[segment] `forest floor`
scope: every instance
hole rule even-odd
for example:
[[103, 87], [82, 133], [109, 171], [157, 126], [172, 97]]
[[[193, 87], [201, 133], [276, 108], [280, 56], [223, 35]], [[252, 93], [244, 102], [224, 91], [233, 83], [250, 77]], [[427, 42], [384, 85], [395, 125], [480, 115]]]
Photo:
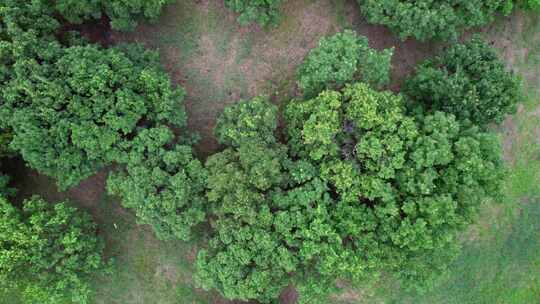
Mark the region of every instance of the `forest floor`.
[[[175, 82], [187, 90], [186, 103], [189, 117], [189, 129], [202, 135], [197, 148], [198, 156], [202, 159], [220, 148], [211, 133], [216, 117], [229, 104], [261, 94], [269, 95], [275, 103], [282, 104], [297, 93], [294, 80], [295, 68], [322, 37], [349, 27], [368, 37], [372, 46], [379, 49], [395, 47], [393, 78], [390, 89], [398, 90], [403, 78], [412, 71], [417, 62], [431, 56], [441, 49], [442, 45], [399, 40], [384, 27], [369, 25], [359, 16], [356, 2], [351, 0], [288, 0], [284, 6], [283, 22], [275, 29], [265, 31], [257, 26], [240, 27], [235, 20], [236, 16], [224, 7], [222, 1], [198, 0], [180, 0], [177, 4], [167, 7], [157, 23], [140, 25], [133, 33], [111, 33], [106, 35], [110, 42], [140, 42], [161, 52], [163, 63]], [[517, 113], [496, 128], [504, 144], [505, 156], [509, 169], [503, 198], [486, 204], [477, 224], [463, 236], [464, 251], [435, 291], [420, 296], [403, 291], [392, 282], [383, 280], [380, 284], [369, 287], [351, 287], [333, 298], [334, 303], [362, 304], [379, 303], [511, 303], [540, 303], [540, 172], [540, 17], [527, 16], [519, 12], [509, 17], [501, 17], [497, 23], [479, 31], [496, 46], [512, 69], [524, 76], [527, 96]], [[100, 234], [107, 240], [106, 256], [115, 258], [116, 272], [112, 275], [95, 277], [94, 284], [97, 293], [93, 304], [231, 304], [215, 293], [196, 289], [192, 280], [193, 264], [197, 250], [197, 242], [162, 242], [156, 239], [148, 226], [137, 225], [134, 215], [121, 207], [116, 199], [106, 195], [104, 188], [107, 172], [103, 171], [68, 192], [58, 192], [52, 180], [22, 166], [16, 161], [11, 164], [21, 199], [32, 194], [40, 194], [50, 201], [68, 200], [90, 212], [98, 222]], [[283, 304], [291, 304], [295, 293], [284, 296]]]

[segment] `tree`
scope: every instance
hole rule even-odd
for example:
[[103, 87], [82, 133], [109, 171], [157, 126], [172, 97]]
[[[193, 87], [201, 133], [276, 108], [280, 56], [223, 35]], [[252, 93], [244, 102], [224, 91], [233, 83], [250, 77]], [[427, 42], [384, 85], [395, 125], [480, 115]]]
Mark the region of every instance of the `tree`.
[[521, 96], [521, 83], [518, 77], [507, 71], [504, 63], [493, 48], [479, 38], [475, 38], [463, 44], [454, 45], [441, 55], [420, 65], [417, 69], [416, 74], [407, 80], [404, 92], [430, 110], [448, 112], [453, 114], [460, 120], [471, 120], [474, 124], [485, 125], [493, 122], [500, 123], [506, 115], [514, 113]]
[[390, 270], [410, 282], [429, 281], [432, 275], [443, 270], [456, 246], [456, 234], [473, 221], [481, 203], [490, 197], [496, 197], [502, 176], [502, 164], [499, 144], [495, 136], [482, 132], [476, 127], [456, 121], [453, 115], [440, 112], [412, 117], [406, 114], [403, 97], [387, 92], [376, 92], [363, 83], [346, 86], [343, 92], [327, 91], [312, 100], [291, 102], [286, 111], [290, 147], [293, 155], [311, 162], [319, 168], [321, 179], [325, 182], [337, 204], [330, 209], [334, 227], [343, 241], [341, 250], [350, 253], [351, 260], [340, 261], [344, 266], [338, 276], [357, 280], [382, 270]]
[[176, 238], [184, 240], [188, 240], [191, 236], [191, 228], [205, 220], [205, 213], [206, 203], [204, 196], [206, 173], [200, 162], [193, 158], [191, 146], [173, 144], [174, 135], [170, 129], [166, 127], [155, 128], [142, 130], [132, 142], [125, 166], [109, 177], [107, 184], [109, 193], [120, 196], [124, 207], [134, 209], [139, 222], [151, 225], [159, 238], [164, 240]]
[[225, 0], [225, 5], [240, 15], [238, 18], [238, 22], [242, 25], [247, 25], [250, 23], [255, 22], [264, 27], [275, 26], [279, 23], [280, 17], [280, 13], [279, 9], [283, 1], [284, 0]]
[[329, 250], [327, 242], [336, 246], [336, 241], [326, 229], [330, 228], [327, 208], [331, 201], [322, 182], [316, 178], [317, 170], [305, 161], [292, 161], [287, 154], [287, 148], [278, 142], [275, 136], [277, 116], [277, 108], [262, 98], [256, 98], [250, 102], [243, 102], [232, 106], [224, 111], [215, 130], [217, 138], [231, 147], [209, 157], [206, 163], [208, 171], [207, 196], [209, 204], [209, 215], [212, 232], [208, 248], [200, 251], [196, 262], [197, 268], [196, 278], [199, 285], [205, 289], [217, 289], [228, 299], [257, 300], [267, 303], [276, 299], [284, 288], [295, 280], [293, 273], [305, 274], [316, 262], [322, 251]]
[[137, 22], [142, 16], [154, 21], [160, 14], [163, 6], [176, 2], [173, 0], [93, 0], [89, 1], [67, 0], [54, 0], [53, 2], [56, 10], [65, 18], [72, 23], [80, 23], [88, 19], [99, 19], [103, 11], [111, 20], [111, 28], [118, 30], [132, 30], [137, 26]]
[[367, 19], [371, 23], [387, 26], [404, 40], [410, 37], [423, 41], [431, 39], [442, 39], [444, 40], [457, 38], [461, 31], [490, 23], [493, 19], [495, 14], [501, 9], [504, 4], [505, 0], [473, 0], [458, 2], [451, 0], [419, 0], [415, 1], [401, 0], [358, 0], [362, 13]]
[[307, 97], [313, 97], [325, 89], [336, 89], [341, 88], [344, 84], [358, 79], [371, 84], [376, 87], [381, 87], [387, 84], [390, 79], [390, 72], [393, 49], [389, 49], [382, 51], [373, 50], [369, 47], [367, 38], [363, 36], [359, 36], [354, 32], [346, 29], [344, 32], [335, 34], [334, 36], [323, 38], [319, 41], [319, 45], [310, 52], [298, 70], [297, 75], [299, 87]]
[[104, 243], [96, 234], [96, 227], [89, 215], [70, 207], [65, 203], [49, 204], [40, 198], [34, 197], [24, 201], [22, 209], [18, 209], [12, 205], [4, 198], [0, 198], [0, 288], [15, 289], [20, 290], [22, 299], [29, 303], [60, 303], [64, 298], [77, 303], [88, 303], [90, 292], [87, 279], [89, 275], [98, 271], [104, 267], [104, 261], [102, 255]]
[[169, 76], [160, 68], [157, 53], [143, 50], [140, 46], [129, 46], [104, 49], [91, 45], [61, 48], [58, 53], [47, 60], [28, 59], [15, 62], [13, 69], [14, 76], [1, 89], [0, 117], [3, 126], [13, 130], [12, 149], [20, 153], [30, 166], [45, 174], [55, 177], [60, 187], [64, 189], [75, 185], [101, 168], [124, 157], [130, 141], [140, 130], [153, 125], [167, 123], [178, 126], [185, 126], [186, 117], [182, 102], [184, 93], [182, 89], [172, 88]]

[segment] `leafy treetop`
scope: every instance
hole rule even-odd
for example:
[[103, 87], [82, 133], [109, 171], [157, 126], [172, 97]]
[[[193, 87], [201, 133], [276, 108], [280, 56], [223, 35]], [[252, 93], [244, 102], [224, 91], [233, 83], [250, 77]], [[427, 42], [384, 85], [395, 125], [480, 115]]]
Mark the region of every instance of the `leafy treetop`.
[[122, 206], [135, 209], [139, 222], [151, 225], [160, 239], [170, 239], [175, 238], [187, 240], [191, 237], [191, 228], [205, 220], [205, 212], [206, 202], [204, 198], [204, 193], [206, 181], [206, 172], [199, 161], [193, 158], [191, 147], [186, 145], [173, 144], [174, 134], [168, 127], [157, 127], [149, 129], [142, 130], [131, 143], [130, 151], [127, 155], [126, 165], [110, 176], [107, 183], [109, 193], [119, 195], [122, 199]]
[[369, 22], [384, 25], [388, 27], [399, 35], [403, 40], [411, 37], [423, 41], [435, 38], [443, 40], [457, 38], [461, 31], [470, 28], [484, 25], [490, 23], [494, 18], [497, 11], [501, 10], [505, 0], [471, 0], [465, 1], [443, 0], [418, 0], [414, 1], [404, 0], [358, 0], [362, 12]]
[[298, 70], [297, 75], [299, 87], [307, 97], [313, 97], [325, 89], [337, 89], [342, 87], [346, 83], [359, 79], [376, 87], [381, 87], [389, 83], [390, 77], [391, 60], [393, 53], [393, 49], [387, 49], [383, 51], [374, 50], [369, 47], [367, 38], [363, 36], [358, 36], [354, 31], [346, 30], [330, 37], [322, 38], [319, 42], [318, 47], [312, 49]]
[[66, 299], [78, 303], [88, 303], [90, 292], [88, 284], [88, 275], [103, 269], [104, 263], [102, 256], [104, 242], [96, 236], [96, 227], [89, 215], [73, 208], [64, 203], [50, 204], [37, 197], [24, 201], [22, 209], [16, 208], [2, 197], [0, 203], [0, 288], [15, 289], [21, 291], [21, 298], [28, 303], [60, 303]]
[[168, 76], [159, 66], [157, 54], [132, 45], [118, 48], [102, 49], [96, 46], [89, 45], [63, 48], [51, 60], [41, 61], [31, 58], [14, 63], [14, 76], [0, 91], [3, 102], [0, 106], [0, 116], [3, 126], [13, 129], [12, 148], [20, 153], [29, 165], [41, 172], [56, 178], [60, 186], [64, 189], [77, 184], [101, 167], [123, 158], [130, 141], [142, 128], [161, 123], [168, 123], [179, 126], [185, 125], [186, 117], [182, 102], [184, 92], [180, 89], [173, 89]]
[[241, 25], [247, 25], [252, 22], [255, 22], [264, 27], [276, 26], [280, 20], [280, 12], [279, 10], [283, 0], [225, 0], [225, 5], [239, 14], [238, 21]]
[[144, 17], [154, 21], [160, 14], [163, 6], [176, 2], [173, 0], [96, 0], [90, 1], [68, 0], [47, 0], [53, 2], [56, 10], [71, 23], [80, 23], [90, 18], [99, 19], [103, 11], [110, 19], [112, 28], [118, 30], [133, 30], [137, 25], [138, 19]]
[[475, 38], [465, 43], [454, 45], [441, 55], [420, 65], [417, 69], [416, 74], [406, 81], [405, 93], [431, 110], [438, 110], [451, 113], [461, 120], [469, 120], [481, 126], [494, 122], [498, 123], [502, 121], [506, 115], [514, 113], [521, 96], [521, 82], [517, 76], [507, 70], [504, 63], [498, 56], [495, 49], [479, 38]]

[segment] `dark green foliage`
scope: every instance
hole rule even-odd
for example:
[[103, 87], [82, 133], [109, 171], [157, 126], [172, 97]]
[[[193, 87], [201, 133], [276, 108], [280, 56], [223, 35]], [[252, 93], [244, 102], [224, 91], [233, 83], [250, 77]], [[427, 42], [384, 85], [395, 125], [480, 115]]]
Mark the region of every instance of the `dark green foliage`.
[[126, 168], [110, 175], [107, 185], [110, 193], [121, 196], [123, 207], [134, 209], [139, 222], [151, 225], [160, 239], [167, 239], [178, 238], [187, 241], [191, 235], [191, 228], [205, 220], [205, 203], [204, 194], [206, 179], [206, 173], [200, 162], [193, 158], [191, 147], [183, 145], [176, 145], [172, 144], [174, 136], [171, 130], [165, 127], [142, 130], [133, 141], [126, 162]]
[[277, 127], [277, 107], [271, 104], [266, 97], [256, 97], [249, 101], [241, 101], [236, 104], [226, 108], [218, 120], [214, 131], [219, 142], [226, 145], [237, 147], [244, 143], [258, 140], [270, 144], [275, 142], [275, 138], [274, 133]]
[[514, 113], [517, 104], [520, 100], [521, 94], [521, 83], [519, 79], [505, 68], [504, 62], [499, 58], [494, 48], [477, 38], [466, 43], [453, 46], [440, 56], [426, 62], [419, 66], [415, 75], [407, 81], [405, 92], [411, 97], [432, 110], [439, 110], [451, 113], [461, 120], [471, 120], [474, 124], [485, 125], [492, 122], [500, 123], [506, 115]]
[[298, 70], [297, 74], [299, 87], [303, 92], [305, 96], [313, 97], [325, 89], [335, 89], [340, 88], [346, 83], [358, 79], [368, 83], [376, 87], [381, 87], [388, 83], [390, 79], [391, 60], [393, 53], [393, 49], [388, 49], [380, 52], [370, 48], [368, 45], [368, 40], [363, 36], [359, 36], [353, 31], [347, 30], [333, 36], [321, 39], [318, 46], [310, 52]]
[[470, 0], [466, 1], [444, 0], [418, 0], [414, 1], [404, 0], [358, 0], [360, 5], [362, 14], [367, 18], [369, 22], [386, 26], [399, 35], [401, 39], [412, 37], [422, 41], [434, 38], [439, 39], [446, 39], [457, 38], [460, 32], [470, 28], [484, 25], [490, 23], [493, 19], [495, 14], [501, 9], [504, 4], [505, 0]]
[[290, 103], [286, 112], [291, 148], [296, 156], [310, 160], [320, 168], [320, 176], [336, 194], [338, 203], [332, 210], [332, 218], [342, 240], [348, 240], [341, 250], [350, 251], [351, 260], [338, 260], [345, 265], [340, 276], [358, 280], [372, 272], [389, 269], [412, 281], [429, 280], [432, 273], [442, 271], [448, 262], [429, 263], [433, 258], [446, 256], [455, 245], [456, 234], [475, 218], [476, 212], [481, 202], [497, 194], [502, 172], [499, 145], [495, 136], [480, 132], [477, 128], [458, 123], [453, 116], [439, 112], [424, 116], [410, 117], [405, 114], [403, 98], [388, 92], [375, 92], [363, 84], [355, 84], [340, 92], [326, 91], [313, 100]]
[[68, 206], [64, 203], [49, 204], [37, 197], [24, 201], [21, 211], [1, 197], [0, 201], [0, 288], [15, 289], [21, 293], [21, 298], [27, 303], [60, 303], [64, 298], [77, 303], [88, 303], [90, 292], [87, 280], [88, 275], [103, 269], [104, 265], [102, 254], [104, 242], [96, 236], [96, 228], [89, 215]]
[[181, 89], [173, 89], [168, 76], [159, 66], [157, 54], [138, 47], [102, 49], [95, 46], [78, 46], [62, 49], [49, 61], [39, 61], [32, 58], [15, 63], [13, 79], [6, 83], [1, 92], [0, 118], [3, 125], [13, 129], [12, 148], [20, 153], [29, 165], [43, 173], [55, 177], [62, 189], [75, 185], [104, 166], [123, 157], [130, 139], [136, 135], [140, 127], [161, 123], [169, 123], [180, 126], [185, 124], [186, 116], [181, 102], [184, 94]]
[[65, 18], [72, 23], [80, 23], [87, 19], [93, 18], [96, 19], [100, 18], [103, 11], [110, 19], [112, 28], [118, 30], [132, 30], [136, 27], [139, 20], [142, 17], [152, 20], [154, 20], [160, 15], [163, 6], [176, 2], [173, 0], [91, 0], [87, 1], [73, 0], [54, 0], [55, 9]]
[[241, 25], [247, 25], [250, 23], [255, 22], [264, 27], [274, 26], [278, 24], [280, 19], [280, 12], [279, 10], [283, 0], [225, 0], [225, 5], [239, 14], [238, 21]]
[[514, 9], [515, 8], [520, 8], [528, 10], [533, 10], [540, 11], [540, 0], [505, 0], [505, 2], [502, 10], [505, 15], [509, 15]]

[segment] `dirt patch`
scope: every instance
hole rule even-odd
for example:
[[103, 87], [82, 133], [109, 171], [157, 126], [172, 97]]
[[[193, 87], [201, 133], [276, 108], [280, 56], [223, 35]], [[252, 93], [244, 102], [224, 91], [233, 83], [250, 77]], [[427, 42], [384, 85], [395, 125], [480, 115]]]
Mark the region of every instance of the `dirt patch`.
[[503, 158], [505, 162], [511, 166], [515, 166], [515, 160], [514, 153], [513, 149], [516, 144], [518, 137], [518, 132], [514, 117], [507, 117], [499, 128], [503, 136]]
[[289, 286], [282, 292], [279, 298], [280, 303], [283, 304], [293, 304], [297, 302], [298, 298], [298, 293], [293, 286]]

